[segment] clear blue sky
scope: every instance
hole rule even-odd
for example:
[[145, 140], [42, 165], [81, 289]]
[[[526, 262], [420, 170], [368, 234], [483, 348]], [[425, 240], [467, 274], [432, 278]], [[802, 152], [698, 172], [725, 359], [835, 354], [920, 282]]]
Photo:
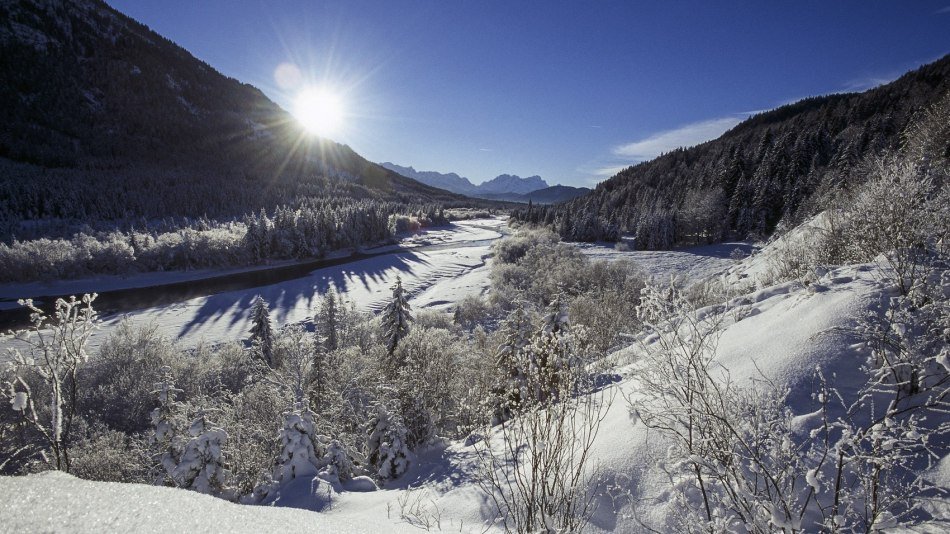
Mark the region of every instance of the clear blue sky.
[[298, 65], [310, 82], [336, 87], [346, 102], [348, 117], [336, 138], [373, 161], [389, 161], [423, 170], [456, 172], [478, 183], [502, 173], [539, 174], [549, 182], [591, 186], [615, 169], [682, 144], [694, 144], [717, 135], [750, 112], [770, 108], [811, 95], [866, 89], [950, 52], [950, 0], [761, 1], [487, 1], [370, 1], [110, 0], [111, 5], [165, 35], [223, 73], [252, 84], [289, 110], [298, 91], [280, 88], [273, 72], [282, 62]]

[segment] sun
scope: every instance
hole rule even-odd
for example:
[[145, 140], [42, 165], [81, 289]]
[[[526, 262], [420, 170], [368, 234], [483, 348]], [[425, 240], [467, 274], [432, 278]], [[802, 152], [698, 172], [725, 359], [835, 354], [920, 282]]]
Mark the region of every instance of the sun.
[[294, 115], [303, 127], [310, 133], [325, 137], [339, 133], [345, 119], [345, 108], [342, 98], [337, 94], [325, 88], [310, 87], [302, 90], [296, 98], [294, 105]]

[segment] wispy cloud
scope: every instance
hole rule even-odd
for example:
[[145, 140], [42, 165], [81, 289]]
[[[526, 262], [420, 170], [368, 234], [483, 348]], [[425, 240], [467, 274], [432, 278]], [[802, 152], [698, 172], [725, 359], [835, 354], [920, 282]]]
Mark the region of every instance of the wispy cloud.
[[630, 165], [619, 165], [617, 166], [606, 166], [595, 169], [593, 172], [596, 176], [601, 177], [609, 177], [614, 175], [618, 173]]
[[493, 150], [489, 148], [478, 148], [478, 151], [485, 152], [492, 152]]
[[624, 158], [628, 158], [634, 162], [639, 162], [652, 159], [662, 154], [681, 147], [690, 147], [718, 137], [742, 121], [746, 117], [737, 115], [732, 115], [688, 124], [675, 129], [659, 132], [642, 139], [615, 147], [612, 151], [614, 155]]
[[861, 78], [849, 81], [843, 87], [841, 92], [862, 92], [890, 82], [897, 78], [895, 76], [891, 77], [871, 76], [872, 77]]
[[947, 6], [942, 8], [935, 11], [935, 14], [950, 14], [950, 6]]

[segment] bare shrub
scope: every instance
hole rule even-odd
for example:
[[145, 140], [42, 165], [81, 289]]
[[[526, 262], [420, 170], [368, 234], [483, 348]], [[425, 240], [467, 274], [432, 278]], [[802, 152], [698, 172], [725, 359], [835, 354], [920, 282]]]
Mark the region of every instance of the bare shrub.
[[[56, 301], [53, 319], [49, 323], [46, 314], [28, 299], [19, 302], [31, 310], [32, 329], [18, 332], [14, 335], [16, 340], [26, 346], [26, 354], [18, 348], [12, 348], [3, 395], [25, 423], [42, 436], [45, 447], [54, 456], [50, 460], [43, 451], [42, 458], [54, 468], [68, 472], [70, 468], [69, 446], [74, 419], [77, 413], [79, 383], [77, 377], [80, 368], [87, 360], [86, 344], [97, 325], [97, 315], [92, 306], [96, 294], [88, 294], [79, 299], [72, 297], [68, 300], [60, 299]], [[38, 406], [29, 377], [40, 377], [49, 398]]]

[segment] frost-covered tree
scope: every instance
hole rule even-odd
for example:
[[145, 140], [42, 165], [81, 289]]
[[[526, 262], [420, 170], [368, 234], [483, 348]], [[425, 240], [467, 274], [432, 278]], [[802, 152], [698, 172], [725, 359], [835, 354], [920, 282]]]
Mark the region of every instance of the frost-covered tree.
[[251, 340], [256, 346], [263, 360], [269, 367], [274, 368], [276, 365], [273, 352], [274, 346], [274, 333], [269, 311], [268, 304], [259, 294], [254, 300], [252, 304], [252, 319]]
[[229, 473], [225, 466], [223, 454], [223, 448], [227, 442], [228, 436], [224, 430], [215, 426], [208, 418], [206, 412], [200, 408], [188, 429], [188, 433], [191, 437], [184, 446], [178, 464], [174, 470], [173, 476], [180, 487], [210, 494], [220, 494], [225, 490]]
[[382, 312], [381, 317], [383, 331], [387, 349], [387, 353], [390, 359], [388, 371], [393, 377], [404, 362], [395, 361], [394, 354], [399, 343], [409, 332], [412, 320], [411, 308], [406, 297], [404, 289], [401, 282], [401, 278], [397, 275], [396, 282], [392, 288], [392, 298]]
[[569, 369], [575, 364], [567, 311], [561, 299], [557, 297], [542, 317], [541, 326], [531, 339], [530, 343], [522, 350], [527, 386], [525, 395], [530, 402], [546, 402], [552, 395], [556, 397], [562, 392], [565, 381], [569, 379]]
[[321, 476], [333, 480], [343, 482], [353, 479], [354, 467], [353, 462], [345, 448], [339, 441], [334, 439], [327, 445], [326, 450], [321, 462], [325, 466], [321, 471]]
[[[9, 397], [11, 406], [25, 422], [41, 435], [53, 458], [43, 454], [43, 458], [56, 469], [69, 472], [70, 467], [69, 450], [70, 436], [76, 411], [79, 383], [77, 377], [80, 368], [87, 360], [86, 344], [97, 326], [97, 314], [91, 306], [97, 295], [93, 294], [56, 300], [53, 320], [49, 321], [45, 313], [29, 299], [18, 302], [31, 310], [32, 329], [17, 332], [14, 337], [26, 346], [26, 354], [18, 348], [10, 350], [9, 373], [3, 393]], [[41, 378], [49, 396], [45, 404], [45, 410], [37, 410], [33, 391], [27, 378], [30, 373], [34, 373]]]
[[876, 159], [870, 163], [871, 178], [860, 190], [850, 211], [848, 235], [863, 260], [871, 260], [880, 254], [884, 255], [891, 277], [902, 294], [906, 295], [920, 278], [926, 274], [928, 260], [936, 243], [950, 236], [950, 189], [944, 187], [942, 191], [934, 180], [917, 161], [901, 159]]
[[491, 388], [492, 398], [490, 399], [493, 423], [499, 423], [510, 418], [512, 410], [518, 406], [526, 393], [527, 375], [523, 351], [530, 342], [530, 335], [531, 323], [523, 305], [519, 304], [516, 308], [502, 324], [500, 330], [503, 341], [497, 350], [495, 363], [496, 375], [495, 382]]
[[175, 387], [170, 367], [164, 366], [161, 370], [161, 376], [160, 381], [155, 383], [153, 392], [159, 405], [151, 412], [151, 419], [153, 427], [152, 433], [149, 437], [150, 444], [154, 451], [154, 458], [158, 472], [154, 483], [164, 485], [174, 474], [182, 454], [180, 445], [176, 439], [175, 418], [179, 405], [175, 397], [183, 391]]
[[284, 414], [284, 423], [279, 435], [280, 449], [275, 465], [273, 477], [275, 484], [279, 486], [299, 477], [312, 477], [317, 474], [322, 464], [321, 459], [325, 452], [316, 432], [316, 426], [314, 420], [314, 415], [305, 401], [294, 403], [294, 406]]
[[274, 357], [279, 366], [270, 370], [263, 378], [288, 394], [292, 403], [301, 403], [305, 401], [313, 385], [315, 356], [318, 352], [317, 342], [314, 335], [308, 332], [300, 325], [288, 325], [282, 329], [276, 337], [273, 350]]
[[383, 480], [391, 480], [399, 477], [409, 468], [411, 454], [407, 444], [407, 431], [400, 415], [389, 410], [381, 401], [376, 408], [376, 413], [368, 425], [367, 454], [367, 459], [374, 469], [377, 477]]
[[323, 342], [324, 348], [328, 351], [336, 350], [339, 346], [339, 319], [337, 307], [337, 298], [334, 290], [331, 288], [324, 297], [320, 311], [318, 324], [320, 332], [323, 332], [324, 338]]

